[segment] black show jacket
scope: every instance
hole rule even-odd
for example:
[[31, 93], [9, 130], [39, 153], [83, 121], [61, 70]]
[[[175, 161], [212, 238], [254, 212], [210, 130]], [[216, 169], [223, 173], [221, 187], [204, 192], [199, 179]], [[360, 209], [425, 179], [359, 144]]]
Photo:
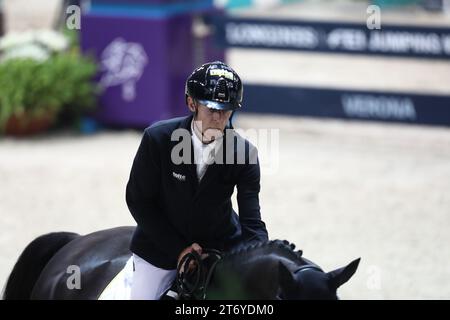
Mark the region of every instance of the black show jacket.
[[[268, 240], [268, 235], [265, 224], [261, 219], [259, 202], [260, 180], [260, 169], [258, 160], [251, 162], [251, 155], [257, 155], [256, 148], [233, 130], [229, 129], [233, 136], [232, 140], [225, 134], [222, 146], [223, 162], [217, 161], [209, 165], [202, 180], [198, 182], [191, 138], [191, 116], [157, 122], [146, 129], [134, 160], [126, 190], [126, 199], [128, 207], [137, 224], [131, 243], [130, 250], [155, 266], [165, 269], [176, 269], [177, 259], [182, 250], [195, 242], [199, 243], [202, 247], [223, 250], [228, 250], [242, 243]], [[170, 139], [175, 129], [184, 129], [189, 139], [190, 159], [187, 163], [175, 164], [171, 159], [172, 150], [180, 141]], [[229, 164], [224, 157], [231, 149], [233, 157], [238, 158], [239, 143], [246, 143], [245, 161]], [[239, 216], [233, 209], [231, 198], [236, 185]]]

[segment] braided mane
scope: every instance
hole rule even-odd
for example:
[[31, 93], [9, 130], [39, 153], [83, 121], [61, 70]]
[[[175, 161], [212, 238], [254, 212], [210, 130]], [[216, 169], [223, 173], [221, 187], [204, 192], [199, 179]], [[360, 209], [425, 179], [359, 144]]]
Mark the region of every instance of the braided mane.
[[285, 254], [295, 260], [300, 260], [303, 252], [300, 250], [294, 252], [295, 244], [288, 242], [290, 241], [275, 239], [277, 240], [261, 241], [256, 243], [244, 245], [225, 253], [224, 258], [234, 258], [235, 256], [244, 255], [251, 253], [256, 250], [273, 249], [277, 250], [277, 251]]

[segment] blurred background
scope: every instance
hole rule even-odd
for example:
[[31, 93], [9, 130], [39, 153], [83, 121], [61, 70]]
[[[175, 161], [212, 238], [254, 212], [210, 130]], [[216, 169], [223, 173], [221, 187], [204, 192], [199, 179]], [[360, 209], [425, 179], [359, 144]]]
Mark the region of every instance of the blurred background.
[[272, 239], [287, 239], [303, 250], [304, 255], [328, 271], [343, 266], [358, 257], [362, 258], [357, 274], [339, 290], [341, 299], [450, 299], [450, 293], [450, 232], [450, 0], [444, 0], [310, 0], [191, 0], [100, 0], [82, 1], [42, 0], [38, 1], [0, 0], [0, 289], [25, 246], [38, 235], [56, 231], [70, 231], [84, 234], [111, 227], [135, 224], [126, 206], [125, 189], [134, 156], [144, 128], [156, 121], [187, 114], [184, 98], [184, 82], [194, 68], [207, 61], [222, 60], [231, 65], [244, 80], [244, 107], [235, 116], [234, 127], [258, 133], [248, 137], [259, 147], [262, 171], [260, 201], [262, 214]]

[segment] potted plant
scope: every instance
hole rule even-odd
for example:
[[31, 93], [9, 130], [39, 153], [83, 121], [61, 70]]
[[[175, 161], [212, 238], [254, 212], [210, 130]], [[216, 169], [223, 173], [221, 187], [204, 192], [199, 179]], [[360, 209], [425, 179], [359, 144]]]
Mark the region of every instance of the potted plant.
[[58, 117], [63, 113], [80, 114], [92, 109], [95, 105], [95, 99], [97, 90], [92, 80], [96, 72], [96, 65], [92, 59], [84, 56], [80, 53], [77, 45], [70, 45], [70, 38], [63, 34], [52, 31], [37, 31], [18, 34], [10, 34], [0, 39], [0, 132], [11, 135], [26, 135], [33, 134], [47, 130], [58, 121]]

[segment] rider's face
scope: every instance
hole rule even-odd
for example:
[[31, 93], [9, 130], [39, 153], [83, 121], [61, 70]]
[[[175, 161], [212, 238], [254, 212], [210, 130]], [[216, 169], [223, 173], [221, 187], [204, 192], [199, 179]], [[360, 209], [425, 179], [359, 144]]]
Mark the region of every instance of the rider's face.
[[194, 112], [197, 108], [197, 115], [195, 119], [195, 123], [197, 127], [205, 137], [209, 140], [215, 140], [213, 139], [219, 137], [222, 135], [226, 125], [231, 115], [232, 111], [216, 110], [211, 109], [195, 101], [188, 97], [188, 105], [190, 110]]

